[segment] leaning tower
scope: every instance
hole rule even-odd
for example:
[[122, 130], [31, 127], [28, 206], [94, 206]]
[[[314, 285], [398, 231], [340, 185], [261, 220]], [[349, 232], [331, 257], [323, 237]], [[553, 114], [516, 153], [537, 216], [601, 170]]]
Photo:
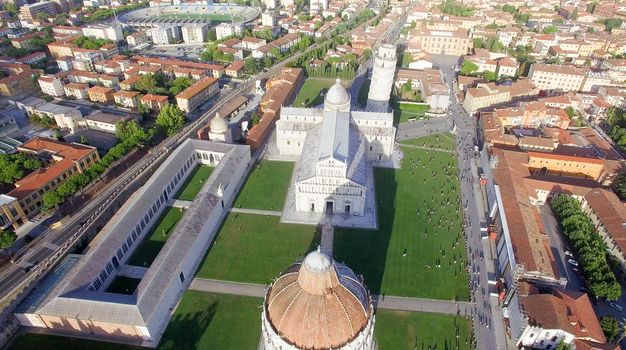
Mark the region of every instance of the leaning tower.
[[388, 111], [391, 89], [393, 84], [397, 60], [396, 51], [396, 46], [388, 44], [384, 44], [379, 47], [374, 60], [374, 64], [367, 104], [367, 110], [376, 111]]

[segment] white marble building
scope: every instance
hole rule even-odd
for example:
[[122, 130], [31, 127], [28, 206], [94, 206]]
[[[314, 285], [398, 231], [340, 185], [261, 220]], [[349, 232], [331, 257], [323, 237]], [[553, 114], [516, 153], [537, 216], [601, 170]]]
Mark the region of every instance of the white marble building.
[[276, 124], [277, 145], [280, 155], [301, 157], [294, 174], [295, 198], [295, 212], [334, 213], [342, 213], [360, 216], [365, 215], [366, 197], [368, 190], [368, 180], [371, 176], [371, 162], [391, 161], [394, 146], [395, 132], [392, 113], [380, 112], [350, 111], [351, 97], [338, 79], [326, 95], [323, 109], [282, 107], [280, 120]]

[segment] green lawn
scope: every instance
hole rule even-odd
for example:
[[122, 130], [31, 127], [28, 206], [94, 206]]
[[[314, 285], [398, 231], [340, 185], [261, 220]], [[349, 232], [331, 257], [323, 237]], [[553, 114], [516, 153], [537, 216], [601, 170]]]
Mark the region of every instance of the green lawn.
[[151, 231], [135, 250], [127, 262], [128, 265], [141, 266], [149, 267], [156, 257], [168, 239], [170, 234], [174, 229], [177, 223], [182, 217], [184, 213], [180, 208], [169, 207], [164, 211], [159, 220]]
[[147, 350], [143, 347], [125, 345], [89, 340], [67, 337], [39, 334], [26, 333], [26, 334], [19, 336], [11, 345], [9, 349], [12, 350], [35, 350], [52, 349], [75, 350], [109, 350], [113, 349], [118, 350]]
[[132, 295], [136, 289], [141, 280], [141, 279], [132, 278], [121, 276], [116, 276], [107, 289], [106, 292], [111, 293], [125, 294]]
[[316, 227], [307, 225], [283, 224], [279, 223], [279, 217], [274, 216], [234, 213], [230, 213], [220, 229], [219, 234], [197, 272], [197, 277], [234, 281], [265, 284], [270, 282], [293, 263], [315, 248], [319, 244], [320, 235]]
[[247, 297], [219, 294], [214, 294], [188, 290], [184, 294], [162, 338], [158, 348], [164, 350], [195, 349], [237, 350], [244, 349], [256, 349], [261, 333], [261, 311], [260, 306], [264, 301], [260, 298]]
[[335, 84], [335, 79], [328, 79], [308, 78], [302, 86], [297, 95], [295, 100], [293, 104], [294, 107], [314, 107], [323, 103], [324, 101], [324, 96], [322, 96], [322, 92], [325, 94], [331, 86]]
[[376, 314], [375, 337], [377, 341], [379, 350], [414, 349], [454, 349], [467, 350], [471, 349], [472, 332], [470, 321], [463, 317], [425, 313], [385, 310], [379, 309]]
[[215, 168], [205, 165], [198, 165], [188, 177], [186, 181], [181, 188], [178, 193], [176, 197], [177, 199], [189, 201], [193, 201], [198, 193], [201, 189], [205, 182], [210, 176], [214, 169]]
[[337, 229], [334, 236], [334, 254], [337, 260], [346, 262], [357, 274], [363, 274], [367, 284], [373, 294], [381, 294], [453, 300], [452, 299], [468, 300], [468, 277], [464, 267], [466, 260], [460, 213], [458, 206], [459, 190], [456, 161], [452, 154], [403, 148], [404, 156], [401, 170], [375, 168], [375, 178], [378, 207], [379, 230]]
[[360, 107], [365, 108], [367, 104], [367, 102], [371, 81], [369, 79], [364, 82], [359, 91], [357, 97], [357, 103]]
[[402, 123], [407, 122], [411, 118], [421, 119], [425, 117], [425, 113], [431, 108], [427, 105], [415, 105], [403, 103], [399, 103], [397, 107], [394, 107], [394, 118], [397, 122]]
[[455, 142], [453, 141], [455, 137], [453, 134], [447, 132], [440, 134], [434, 134], [422, 137], [418, 139], [413, 139], [399, 142], [402, 144], [407, 144], [411, 145], [438, 148], [447, 150], [451, 150], [451, 151], [455, 149]]
[[270, 210], [281, 211], [286, 197], [294, 166], [293, 162], [286, 162], [270, 161], [264, 160], [252, 171], [237, 198], [233, 206], [239, 208]]

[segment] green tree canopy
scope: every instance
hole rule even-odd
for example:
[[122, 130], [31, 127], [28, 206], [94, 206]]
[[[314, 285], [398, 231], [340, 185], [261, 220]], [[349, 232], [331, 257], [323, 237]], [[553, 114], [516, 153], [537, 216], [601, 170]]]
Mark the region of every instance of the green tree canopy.
[[618, 338], [620, 329], [619, 330], [619, 325], [618, 320], [611, 316], [604, 316], [599, 319], [602, 330], [606, 337], [608, 342], [612, 342]]
[[3, 230], [0, 234], [0, 249], [4, 249], [9, 247], [13, 245], [17, 239], [17, 235], [13, 232], [11, 231], [7, 231]]
[[463, 75], [471, 75], [478, 71], [479, 67], [474, 63], [470, 61], [464, 61], [461, 66], [460, 69], [460, 74]]
[[166, 104], [161, 110], [156, 120], [156, 124], [169, 136], [173, 135], [181, 129], [184, 125], [186, 121], [185, 115], [176, 105], [170, 104]]

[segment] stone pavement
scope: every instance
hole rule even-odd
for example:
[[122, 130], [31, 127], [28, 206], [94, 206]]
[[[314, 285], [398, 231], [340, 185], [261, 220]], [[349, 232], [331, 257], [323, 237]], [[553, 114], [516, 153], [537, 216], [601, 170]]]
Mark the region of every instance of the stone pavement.
[[[475, 305], [467, 302], [458, 302], [446, 300], [442, 300], [388, 296], [380, 296], [372, 295], [373, 303], [376, 308], [393, 310], [408, 311], [427, 312], [454, 315], [468, 315], [470, 316], [474, 314]], [[189, 286], [190, 290], [224, 294], [257, 297], [261, 298], [265, 296], [267, 286], [257, 284], [216, 280], [199, 278], [194, 278]]]
[[283, 212], [277, 211], [261, 210], [255, 209], [235, 208], [234, 207], [230, 209], [231, 212], [240, 213], [253, 214], [260, 215], [281, 216]]

